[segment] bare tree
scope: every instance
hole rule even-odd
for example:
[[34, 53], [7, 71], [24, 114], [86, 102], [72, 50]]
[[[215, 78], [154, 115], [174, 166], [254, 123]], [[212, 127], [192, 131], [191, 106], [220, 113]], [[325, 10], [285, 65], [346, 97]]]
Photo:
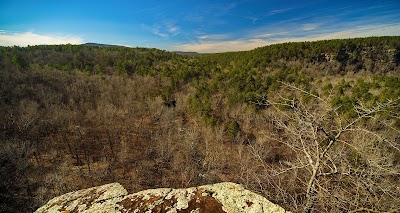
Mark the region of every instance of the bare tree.
[[[299, 182], [304, 190], [303, 198], [297, 202], [304, 208], [304, 212], [311, 212], [316, 209], [327, 211], [337, 210], [346, 211], [361, 209], [380, 210], [395, 209], [396, 205], [400, 205], [400, 198], [394, 177], [400, 177], [400, 167], [393, 164], [394, 160], [391, 154], [400, 151], [399, 144], [395, 142], [395, 138], [399, 136], [399, 131], [390, 126], [392, 109], [399, 106], [399, 100], [388, 100], [384, 103], [377, 103], [371, 107], [366, 107], [360, 102], [354, 106], [357, 116], [345, 120], [337, 108], [332, 107], [329, 103], [329, 97], [324, 99], [298, 87], [281, 82], [295, 97], [299, 95], [311, 97], [311, 103], [306, 104], [299, 99], [280, 96], [279, 100], [274, 101], [268, 100], [264, 97], [257, 103], [271, 108], [271, 115], [277, 128], [282, 131], [270, 135], [270, 139], [277, 141], [287, 146], [294, 152], [296, 157], [291, 160], [279, 163], [279, 167], [267, 165], [257, 151], [252, 153], [263, 163], [266, 172], [271, 173], [271, 177], [278, 177], [290, 172], [297, 176]], [[383, 206], [382, 199], [390, 199], [394, 202], [389, 202], [392, 206]]]

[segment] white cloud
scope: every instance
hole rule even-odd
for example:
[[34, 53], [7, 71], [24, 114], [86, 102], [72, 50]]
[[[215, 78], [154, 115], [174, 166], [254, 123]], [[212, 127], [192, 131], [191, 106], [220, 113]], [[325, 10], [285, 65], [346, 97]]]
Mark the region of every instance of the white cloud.
[[226, 40], [231, 38], [232, 37], [228, 34], [206, 34], [208, 35], [203, 35], [198, 37], [198, 39], [203, 41], [206, 40], [214, 41], [221, 40]]
[[157, 27], [155, 27], [152, 29], [152, 33], [158, 36], [165, 38], [169, 37], [170, 36], [166, 33], [161, 32], [159, 28], [160, 27], [155, 26]]
[[[344, 38], [369, 37], [370, 36], [385, 36], [400, 35], [400, 24], [395, 24], [391, 25], [372, 25], [351, 29], [328, 33], [312, 35], [310, 34], [306, 34], [296, 37], [292, 37], [289, 35], [296, 32], [286, 33], [288, 32], [277, 33], [273, 34], [273, 33], [258, 34], [250, 38], [245, 38], [233, 40], [226, 40], [222, 41], [218, 40], [201, 40], [197, 42], [188, 44], [181, 44], [173, 46], [173, 50], [188, 51], [193, 51], [203, 53], [209, 53], [222, 52], [237, 51], [250, 50], [259, 47], [279, 43], [289, 42], [310, 41], [324, 40]], [[279, 38], [273, 38], [273, 36], [278, 34], [285, 35], [284, 37], [280, 36]]]
[[292, 9], [293, 8], [285, 8], [283, 9], [279, 9], [270, 11], [268, 14], [270, 16], [282, 13], [284, 13]]
[[344, 30], [330, 33], [316, 35], [312, 36], [308, 36], [303, 38], [297, 38], [296, 41], [305, 41], [326, 40], [332, 39], [349, 38], [363, 37], [378, 36], [387, 36], [400, 35], [400, 24], [394, 24], [392, 25], [373, 25], [356, 28], [348, 30]]
[[84, 43], [83, 39], [79, 37], [61, 35], [63, 36], [44, 35], [36, 34], [31, 32], [17, 33], [7, 33], [6, 31], [2, 30], [0, 34], [0, 46], [18, 46], [39, 45], [62, 44], [80, 44]]
[[155, 24], [151, 29], [151, 30], [153, 34], [163, 38], [168, 38], [172, 36], [175, 36], [181, 33], [180, 27], [173, 23], [174, 22], [164, 21], [163, 23], [159, 24]]
[[314, 30], [320, 25], [318, 24], [304, 24], [302, 28], [305, 32], [306, 31]]
[[253, 37], [255, 38], [267, 38], [275, 36], [280, 36], [288, 34], [288, 32], [280, 32], [276, 33], [268, 33], [258, 34]]
[[266, 38], [271, 37], [275, 34], [271, 33], [267, 33], [263, 34], [259, 34], [254, 37], [256, 38]]
[[167, 22], [166, 25], [167, 31], [172, 35], [176, 35], [180, 33], [180, 27], [179, 27], [176, 25], [170, 22]]
[[203, 36], [199, 36], [198, 39], [202, 39], [203, 40], [209, 38], [209, 36], [207, 35], [201, 35]]
[[246, 19], [250, 19], [252, 23], [253, 24], [254, 24], [258, 21], [262, 19], [261, 18], [255, 17], [245, 17]]

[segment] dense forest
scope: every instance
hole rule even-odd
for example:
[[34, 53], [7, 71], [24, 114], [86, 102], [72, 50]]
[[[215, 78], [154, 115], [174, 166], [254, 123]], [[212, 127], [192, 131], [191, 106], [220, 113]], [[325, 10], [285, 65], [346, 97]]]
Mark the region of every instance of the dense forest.
[[393, 36], [277, 44], [248, 51], [211, 54], [178, 54], [157, 49], [76, 45], [61, 45], [14, 47], [0, 47], [0, 212], [31, 212], [55, 196], [80, 189], [112, 182], [120, 182], [131, 193], [145, 189], [163, 187], [186, 187], [228, 181], [239, 183], [291, 211], [298, 212], [396, 212], [400, 209], [400, 36]]

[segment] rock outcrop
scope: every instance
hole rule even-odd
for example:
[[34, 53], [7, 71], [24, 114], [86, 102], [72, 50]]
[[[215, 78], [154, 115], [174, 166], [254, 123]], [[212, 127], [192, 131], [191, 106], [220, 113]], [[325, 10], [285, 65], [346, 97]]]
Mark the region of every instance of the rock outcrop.
[[120, 199], [128, 194], [127, 190], [122, 186], [118, 183], [113, 183], [100, 186], [68, 193], [54, 198], [35, 212], [41, 213], [44, 212], [104, 212], [117, 212], [114, 207], [116, 202], [120, 201]]
[[286, 212], [283, 208], [269, 201], [265, 198], [257, 194], [247, 190], [238, 184], [227, 182], [183, 189], [178, 189], [164, 188], [147, 190], [128, 195], [127, 191], [118, 183], [114, 183], [73, 192], [57, 197], [51, 200], [45, 205], [37, 210], [36, 213], [49, 212], [147, 212], [169, 212], [173, 213], [180, 212], [196, 213], [203, 212], [211, 212], [215, 213], [224, 212], [234, 213], [239, 212], [252, 212], [256, 213], [269, 212]]

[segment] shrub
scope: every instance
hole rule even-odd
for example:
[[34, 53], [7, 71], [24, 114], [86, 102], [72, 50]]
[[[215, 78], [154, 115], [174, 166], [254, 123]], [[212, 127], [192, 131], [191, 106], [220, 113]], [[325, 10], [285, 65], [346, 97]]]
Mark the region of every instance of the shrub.
[[230, 121], [227, 123], [226, 130], [226, 131], [229, 137], [233, 138], [234, 137], [240, 132], [240, 126], [238, 122], [236, 121]]

